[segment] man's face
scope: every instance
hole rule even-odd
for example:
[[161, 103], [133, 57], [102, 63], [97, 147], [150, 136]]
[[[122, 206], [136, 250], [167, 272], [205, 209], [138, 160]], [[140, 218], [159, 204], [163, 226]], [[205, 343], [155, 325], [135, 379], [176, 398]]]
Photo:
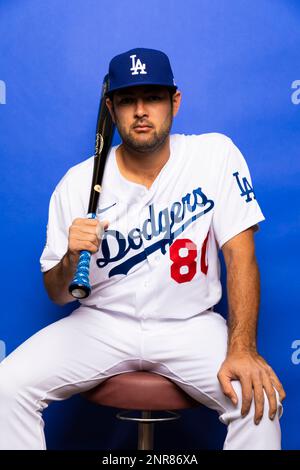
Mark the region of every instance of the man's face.
[[107, 105], [110, 110], [123, 142], [128, 148], [138, 152], [145, 153], [154, 151], [163, 145], [169, 134], [172, 125], [173, 117], [177, 112], [180, 93], [178, 91], [175, 97], [171, 98], [168, 89], [162, 86], [152, 86], [148, 85], [144, 86], [129, 87], [125, 89], [116, 91], [113, 95], [113, 100], [107, 100]]

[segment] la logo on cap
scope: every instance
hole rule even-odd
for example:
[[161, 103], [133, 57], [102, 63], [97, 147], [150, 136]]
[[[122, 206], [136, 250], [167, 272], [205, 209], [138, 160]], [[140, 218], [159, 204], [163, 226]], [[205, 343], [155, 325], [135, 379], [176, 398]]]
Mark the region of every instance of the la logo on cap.
[[147, 74], [146, 68], [146, 64], [144, 63], [142, 64], [140, 59], [135, 60], [136, 56], [136, 54], [130, 56], [130, 57], [132, 60], [132, 66], [130, 69], [132, 75], [143, 74]]

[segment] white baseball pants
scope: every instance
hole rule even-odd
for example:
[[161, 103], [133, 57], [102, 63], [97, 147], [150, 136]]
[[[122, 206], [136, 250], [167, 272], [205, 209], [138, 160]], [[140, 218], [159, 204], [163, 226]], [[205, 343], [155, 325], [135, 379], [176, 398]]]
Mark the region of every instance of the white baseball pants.
[[268, 402], [265, 396], [264, 415], [259, 425], [254, 425], [254, 402], [247, 417], [241, 418], [241, 389], [239, 381], [232, 382], [240, 400], [236, 408], [223, 394], [217, 378], [217, 373], [226, 355], [227, 339], [227, 328], [225, 320], [218, 314], [212, 311], [204, 312], [187, 320], [158, 320], [123, 317], [81, 306], [68, 316], [44, 328], [32, 336], [1, 362], [0, 367], [0, 449], [46, 449], [43, 427], [42, 411], [53, 401], [66, 399], [75, 394], [94, 387], [112, 375], [137, 370], [146, 370], [166, 376], [175, 382], [190, 395], [203, 404], [219, 412], [219, 419], [229, 427], [223, 449], [281, 449], [281, 435], [279, 419], [282, 413], [282, 407], [278, 399], [278, 412], [272, 422], [268, 416]]

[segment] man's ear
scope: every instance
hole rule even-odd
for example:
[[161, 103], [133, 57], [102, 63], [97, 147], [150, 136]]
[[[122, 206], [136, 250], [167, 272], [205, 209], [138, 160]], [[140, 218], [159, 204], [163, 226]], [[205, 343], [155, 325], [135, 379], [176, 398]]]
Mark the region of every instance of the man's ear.
[[116, 123], [115, 118], [113, 107], [113, 104], [111, 99], [110, 98], [106, 98], [106, 105], [108, 108], [112, 119], [114, 124]]
[[173, 95], [172, 97], [173, 103], [173, 117], [175, 117], [179, 109], [181, 101], [181, 97], [182, 97], [181, 93], [178, 89]]

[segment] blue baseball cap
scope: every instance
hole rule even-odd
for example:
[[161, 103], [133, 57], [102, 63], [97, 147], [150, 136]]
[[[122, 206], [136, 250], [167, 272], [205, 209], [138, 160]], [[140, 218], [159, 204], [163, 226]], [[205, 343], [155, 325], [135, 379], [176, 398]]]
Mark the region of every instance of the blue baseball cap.
[[175, 92], [177, 88], [168, 56], [163, 52], [158, 50], [145, 48], [136, 48], [120, 54], [112, 58], [110, 62], [108, 76], [109, 80], [108, 87], [107, 96], [111, 96], [114, 91], [132, 86], [151, 85], [159, 85], [168, 87]]

